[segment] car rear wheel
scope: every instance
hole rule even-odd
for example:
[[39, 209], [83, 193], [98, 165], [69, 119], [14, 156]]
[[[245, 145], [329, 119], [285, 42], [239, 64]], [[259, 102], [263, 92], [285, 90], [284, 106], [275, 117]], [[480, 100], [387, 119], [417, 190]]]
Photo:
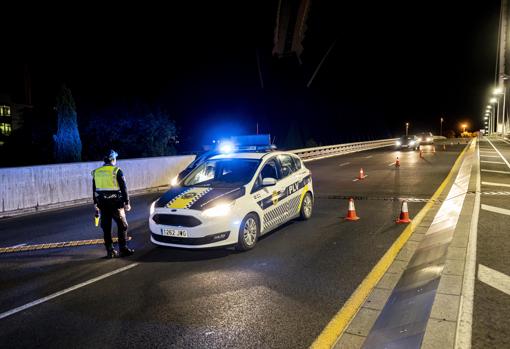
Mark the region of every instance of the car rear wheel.
[[253, 248], [257, 242], [260, 231], [259, 222], [257, 215], [253, 213], [249, 213], [243, 220], [240, 226], [238, 236], [238, 242], [235, 248], [240, 251], [245, 251]]
[[305, 197], [304, 196], [300, 211], [300, 218], [303, 220], [307, 220], [311, 218], [313, 210], [313, 198], [310, 192], [306, 192]]

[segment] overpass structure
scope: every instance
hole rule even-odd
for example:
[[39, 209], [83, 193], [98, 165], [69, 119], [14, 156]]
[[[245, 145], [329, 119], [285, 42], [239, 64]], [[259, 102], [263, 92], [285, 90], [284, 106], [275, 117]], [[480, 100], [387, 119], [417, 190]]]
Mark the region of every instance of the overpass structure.
[[[150, 243], [148, 225], [149, 205], [159, 194], [154, 192], [191, 160], [162, 158], [154, 163], [160, 176], [144, 188], [138, 185], [128, 217], [131, 243], [136, 250], [135, 256], [122, 259], [103, 260], [102, 232], [93, 226], [93, 209], [84, 197], [66, 192], [36, 213], [32, 201], [15, 209], [3, 210], [5, 218], [0, 221], [0, 342], [8, 348], [40, 347], [283, 348], [463, 348], [508, 347], [510, 340], [510, 272], [508, 228], [510, 221], [510, 143], [502, 138], [491, 137], [476, 139], [442, 139], [418, 152], [394, 150], [392, 139], [295, 150], [312, 172], [315, 191], [315, 212], [311, 220], [286, 224], [261, 239], [255, 249], [242, 254], [226, 248], [194, 251], [156, 247]], [[7, 201], [26, 190], [18, 184], [6, 189], [6, 183], [19, 183], [27, 181], [19, 173], [45, 172], [48, 181], [61, 179], [44, 169], [10, 169], [9, 182], [2, 180], [2, 200]], [[351, 196], [355, 203], [359, 221], [351, 222], [344, 219]], [[405, 199], [412, 222], [408, 224], [395, 224]], [[364, 181], [355, 180], [361, 167], [368, 176]], [[85, 178], [89, 178], [88, 164], [81, 164]], [[124, 168], [140, 168], [136, 161]], [[88, 184], [83, 184], [83, 193], [89, 192]], [[74, 189], [76, 184], [59, 182]], [[397, 156], [401, 166], [394, 166]]]

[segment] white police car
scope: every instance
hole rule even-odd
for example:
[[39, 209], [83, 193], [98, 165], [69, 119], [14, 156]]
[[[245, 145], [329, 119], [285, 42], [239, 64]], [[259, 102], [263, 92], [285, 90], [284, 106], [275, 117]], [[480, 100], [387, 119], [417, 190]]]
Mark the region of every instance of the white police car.
[[177, 185], [173, 187], [151, 205], [149, 222], [152, 242], [158, 245], [188, 248], [204, 248], [233, 245], [239, 250], [247, 250], [254, 247], [259, 237], [293, 218], [310, 219], [313, 208], [313, 191], [311, 173], [304, 165], [298, 156], [291, 153], [271, 151], [260, 152], [252, 151], [237, 151], [232, 153], [216, 155], [206, 160], [198, 166]]

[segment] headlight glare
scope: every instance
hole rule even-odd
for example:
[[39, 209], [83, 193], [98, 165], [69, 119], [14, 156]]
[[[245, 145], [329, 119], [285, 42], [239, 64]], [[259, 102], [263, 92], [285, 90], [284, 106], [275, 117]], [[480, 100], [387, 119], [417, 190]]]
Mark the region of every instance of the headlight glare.
[[231, 210], [234, 205], [234, 202], [228, 204], [224, 203], [223, 204], [219, 204], [211, 208], [204, 210], [202, 214], [206, 217], [216, 217], [225, 216], [230, 213]]
[[396, 145], [399, 146], [401, 145], [401, 142], [400, 141], [396, 141]]

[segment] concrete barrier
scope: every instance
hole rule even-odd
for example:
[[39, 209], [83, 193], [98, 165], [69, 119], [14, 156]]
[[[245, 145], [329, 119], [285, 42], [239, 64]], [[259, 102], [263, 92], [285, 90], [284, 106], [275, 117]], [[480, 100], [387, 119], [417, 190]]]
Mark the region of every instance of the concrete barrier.
[[[100, 166], [103, 162], [85, 162], [81, 163], [60, 164], [0, 169], [0, 217], [16, 215], [21, 213], [66, 206], [91, 201], [92, 195], [92, 182], [91, 171]], [[172, 178], [185, 168], [196, 157], [193, 155], [162, 157], [119, 160], [118, 165], [123, 171], [126, 177], [128, 188], [131, 193], [136, 192], [150, 191], [160, 187], [168, 186]]]

